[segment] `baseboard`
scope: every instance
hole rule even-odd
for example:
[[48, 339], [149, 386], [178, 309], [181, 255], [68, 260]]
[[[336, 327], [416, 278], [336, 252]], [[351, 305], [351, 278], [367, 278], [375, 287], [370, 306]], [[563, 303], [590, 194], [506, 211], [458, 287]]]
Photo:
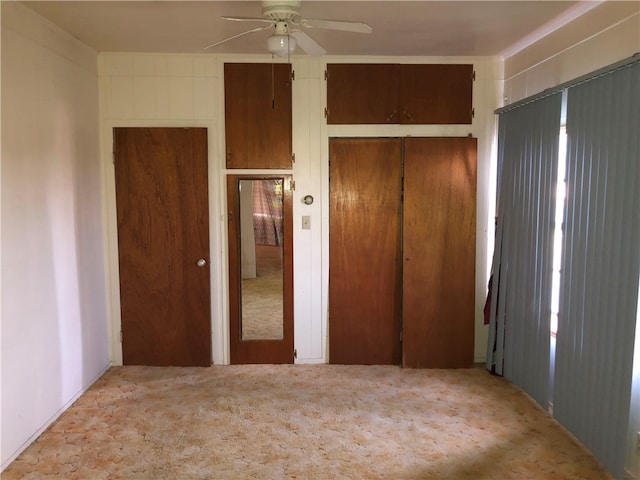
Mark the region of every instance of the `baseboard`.
[[4, 471], [8, 466], [52, 424], [76, 401], [101, 377], [102, 377], [107, 370], [111, 367], [111, 362], [104, 367], [100, 371], [91, 381], [78, 392], [48, 419], [42, 427], [41, 427], [22, 444], [0, 467], [0, 472]]
[[321, 358], [299, 358], [294, 361], [295, 364], [304, 364], [308, 365], [317, 364], [323, 364], [328, 363]]

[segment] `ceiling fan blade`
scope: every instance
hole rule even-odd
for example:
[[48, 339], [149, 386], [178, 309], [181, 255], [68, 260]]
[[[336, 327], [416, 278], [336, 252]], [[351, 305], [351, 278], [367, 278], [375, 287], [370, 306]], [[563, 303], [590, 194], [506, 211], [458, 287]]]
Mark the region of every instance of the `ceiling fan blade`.
[[358, 33], [372, 33], [372, 27], [365, 23], [361, 22], [342, 21], [317, 19], [303, 19], [299, 21], [302, 26], [312, 28], [321, 28], [325, 29], [346, 31]]
[[270, 24], [269, 26], [259, 27], [246, 31], [224, 39], [204, 47], [205, 50], [216, 46], [229, 41], [248, 34], [268, 29], [272, 27]]
[[274, 21], [269, 19], [264, 18], [250, 17], [234, 17], [222, 16], [221, 18], [225, 20], [241, 22], [251, 21], [256, 22], [270, 23], [274, 23]]
[[305, 32], [298, 30], [290, 33], [290, 35], [296, 39], [298, 44], [304, 51], [310, 55], [315, 56], [321, 56], [325, 54], [326, 50], [321, 46], [312, 38]]

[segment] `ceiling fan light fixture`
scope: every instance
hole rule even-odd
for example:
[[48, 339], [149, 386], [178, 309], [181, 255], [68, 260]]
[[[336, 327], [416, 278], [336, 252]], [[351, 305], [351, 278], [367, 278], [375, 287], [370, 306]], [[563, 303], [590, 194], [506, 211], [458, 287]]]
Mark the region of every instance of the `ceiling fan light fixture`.
[[276, 34], [271, 36], [267, 39], [267, 47], [268, 51], [280, 57], [284, 57], [295, 52], [297, 46], [297, 42], [295, 38], [287, 35], [280, 35]]
[[299, 45], [302, 52], [318, 57], [328, 53], [320, 44], [304, 31], [305, 28], [335, 30], [359, 33], [372, 33], [372, 28], [368, 24], [361, 22], [337, 20], [305, 19], [300, 14], [301, 0], [262, 0], [262, 17], [240, 17], [222, 16], [223, 19], [236, 22], [260, 22], [264, 26], [259, 26], [213, 43], [205, 48], [211, 48], [245, 35], [273, 28], [273, 35], [267, 39], [267, 48], [270, 53], [282, 57], [287, 57], [294, 53]]

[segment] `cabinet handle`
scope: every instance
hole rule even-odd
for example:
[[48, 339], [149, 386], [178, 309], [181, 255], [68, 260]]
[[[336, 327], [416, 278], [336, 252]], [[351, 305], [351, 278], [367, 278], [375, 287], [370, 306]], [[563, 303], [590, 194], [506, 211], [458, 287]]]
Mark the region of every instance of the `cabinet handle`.
[[387, 121], [391, 121], [396, 114], [397, 114], [397, 110], [395, 110], [393, 111], [387, 115], [386, 120]]
[[408, 112], [404, 111], [403, 112], [404, 115], [407, 119], [412, 120], [413, 118]]

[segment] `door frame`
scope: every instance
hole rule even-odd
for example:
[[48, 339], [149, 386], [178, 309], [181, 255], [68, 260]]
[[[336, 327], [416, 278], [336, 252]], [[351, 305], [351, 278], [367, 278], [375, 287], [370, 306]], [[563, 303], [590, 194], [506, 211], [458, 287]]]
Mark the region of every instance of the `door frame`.
[[120, 296], [120, 279], [118, 261], [118, 245], [115, 185], [115, 172], [113, 160], [113, 150], [114, 146], [113, 129], [120, 127], [140, 127], [153, 128], [174, 127], [183, 128], [200, 127], [207, 128], [208, 155], [209, 223], [209, 238], [211, 318], [211, 338], [213, 364], [229, 364], [229, 334], [226, 319], [228, 315], [226, 266], [227, 262], [226, 242], [223, 241], [224, 223], [215, 221], [216, 218], [223, 218], [226, 195], [220, 165], [222, 158], [217, 153], [217, 147], [220, 143], [218, 127], [214, 121], [173, 120], [169, 121], [149, 120], [118, 120], [103, 122], [100, 132], [100, 138], [103, 179], [103, 224], [105, 228], [105, 285], [107, 302], [105, 306], [107, 313], [111, 365], [116, 366], [124, 365], [120, 334], [122, 326]]

